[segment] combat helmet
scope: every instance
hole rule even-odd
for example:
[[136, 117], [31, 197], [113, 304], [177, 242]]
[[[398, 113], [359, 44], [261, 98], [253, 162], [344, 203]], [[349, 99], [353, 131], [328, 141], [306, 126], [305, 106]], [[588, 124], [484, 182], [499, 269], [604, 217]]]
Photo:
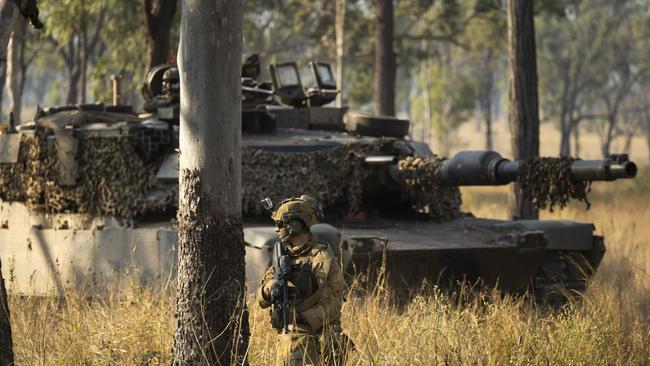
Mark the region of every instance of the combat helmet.
[[242, 77], [257, 79], [261, 71], [260, 64], [260, 57], [256, 52], [246, 57], [242, 65]]
[[320, 223], [323, 218], [322, 210], [316, 199], [307, 195], [303, 195], [299, 197], [287, 199], [281, 202], [277, 210], [274, 211], [271, 216], [274, 221], [280, 221], [286, 223], [293, 219], [297, 219], [303, 222], [308, 228], [316, 224]]
[[162, 80], [162, 85], [163, 93], [170, 95], [179, 95], [180, 91], [180, 80], [178, 68], [174, 66], [168, 69], [163, 73]]

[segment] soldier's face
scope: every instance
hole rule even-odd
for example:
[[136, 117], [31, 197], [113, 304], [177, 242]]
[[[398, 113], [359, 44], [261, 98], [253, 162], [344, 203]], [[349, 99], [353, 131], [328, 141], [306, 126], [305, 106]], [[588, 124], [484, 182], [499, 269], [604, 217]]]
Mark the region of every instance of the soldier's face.
[[288, 227], [281, 221], [276, 221], [275, 225], [276, 223], [275, 231], [278, 236], [283, 242], [287, 240], [290, 236]]

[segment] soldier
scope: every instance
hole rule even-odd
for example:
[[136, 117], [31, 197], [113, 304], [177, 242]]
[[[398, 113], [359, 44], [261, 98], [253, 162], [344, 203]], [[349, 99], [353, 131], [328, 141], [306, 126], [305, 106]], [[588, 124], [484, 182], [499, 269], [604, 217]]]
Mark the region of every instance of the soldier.
[[253, 80], [257, 81], [261, 71], [260, 62], [260, 58], [257, 53], [253, 53], [245, 58], [242, 66], [242, 70], [241, 74], [242, 78], [249, 78]]
[[[291, 271], [288, 281], [289, 304], [288, 309], [288, 332], [284, 332], [283, 318], [278, 308], [278, 304], [274, 303], [271, 312], [271, 325], [278, 330], [278, 343], [276, 365], [342, 365], [349, 340], [342, 332], [340, 323], [341, 309], [346, 287], [341, 268], [335, 254], [328, 244], [317, 239], [310, 231], [310, 227], [322, 219], [321, 211], [313, 198], [304, 195], [299, 198], [292, 198], [284, 201], [272, 215], [283, 250], [289, 257]], [[271, 295], [277, 283], [274, 266], [269, 266], [260, 282], [257, 294], [259, 304], [263, 309], [271, 306]]]

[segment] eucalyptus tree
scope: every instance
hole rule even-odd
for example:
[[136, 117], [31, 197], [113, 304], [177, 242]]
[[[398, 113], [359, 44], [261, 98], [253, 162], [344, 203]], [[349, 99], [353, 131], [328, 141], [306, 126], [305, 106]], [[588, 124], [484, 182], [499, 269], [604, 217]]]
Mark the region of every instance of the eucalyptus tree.
[[181, 37], [179, 49], [179, 69], [181, 88], [180, 104], [179, 207], [177, 216], [179, 236], [177, 289], [175, 310], [176, 324], [173, 346], [173, 365], [222, 365], [241, 364], [247, 349], [248, 323], [245, 308], [245, 280], [244, 249], [241, 210], [241, 124], [240, 61], [242, 45], [242, 2], [238, 0], [213, 1], [209, 0], [185, 0], [181, 12]]
[[[509, 100], [509, 120], [513, 158], [517, 160], [523, 160], [539, 156], [539, 130], [536, 49], [533, 4], [533, 0], [507, 0], [508, 35], [508, 49], [509, 61], [508, 78]], [[534, 206], [532, 200], [525, 197], [519, 183], [514, 183], [512, 190], [511, 211], [513, 219], [538, 219], [538, 211]]]

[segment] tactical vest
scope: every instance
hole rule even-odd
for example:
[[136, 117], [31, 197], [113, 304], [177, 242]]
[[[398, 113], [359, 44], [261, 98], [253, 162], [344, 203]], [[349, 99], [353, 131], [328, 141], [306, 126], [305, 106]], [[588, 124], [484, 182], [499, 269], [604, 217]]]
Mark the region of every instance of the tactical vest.
[[317, 301], [320, 292], [316, 275], [313, 271], [313, 261], [318, 252], [324, 250], [331, 250], [325, 242], [316, 242], [310, 249], [300, 255], [295, 256], [291, 256], [292, 271], [288, 282], [289, 292], [289, 298], [291, 303], [296, 306], [296, 310], [301, 311], [311, 307]]

